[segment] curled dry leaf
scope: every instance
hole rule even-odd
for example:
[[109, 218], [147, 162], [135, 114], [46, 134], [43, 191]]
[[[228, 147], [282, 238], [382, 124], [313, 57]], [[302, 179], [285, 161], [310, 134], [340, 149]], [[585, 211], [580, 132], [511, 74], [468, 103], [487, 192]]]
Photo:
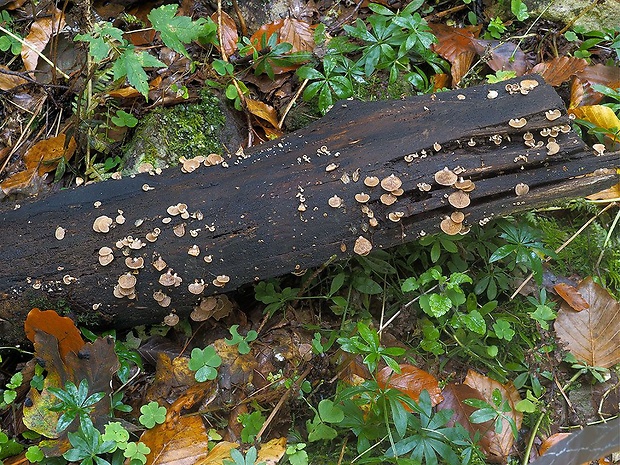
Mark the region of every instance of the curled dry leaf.
[[607, 66], [600, 64], [588, 66], [581, 71], [577, 73], [571, 87], [570, 108], [581, 106], [594, 105], [600, 103], [604, 96], [600, 93], [593, 90], [591, 84], [599, 84], [614, 89], [620, 88], [620, 77], [617, 66]]
[[274, 128], [278, 128], [278, 116], [276, 111], [273, 107], [258, 100], [255, 100], [250, 98], [246, 98], [245, 101], [249, 112], [258, 117], [269, 122]]
[[539, 454], [544, 455], [550, 447], [555, 445], [567, 438], [572, 434], [570, 433], [555, 433], [543, 441], [539, 448]]
[[554, 289], [563, 300], [574, 310], [578, 312], [583, 310], [589, 308], [589, 304], [583, 297], [576, 288], [568, 284], [564, 283], [559, 283], [554, 286]]
[[58, 347], [61, 357], [63, 358], [70, 352], [77, 354], [84, 344], [81, 334], [73, 321], [67, 317], [61, 317], [53, 310], [47, 310], [43, 311], [37, 308], [33, 308], [28, 314], [24, 326], [26, 336], [31, 342], [35, 343], [35, 335], [38, 330], [55, 336], [58, 340]]
[[478, 39], [473, 42], [479, 55], [483, 56], [487, 55], [491, 57], [487, 64], [493, 71], [514, 71], [517, 76], [523, 76], [527, 69], [527, 61], [524, 52], [519, 48], [515, 48], [514, 44], [510, 42], [503, 42], [492, 40], [486, 40]]
[[452, 83], [453, 87], [457, 85], [470, 68], [477, 53], [476, 49], [473, 42], [478, 36], [482, 26], [471, 26], [463, 28], [454, 28], [441, 23], [430, 23], [429, 25], [437, 38], [437, 43], [432, 45], [432, 49], [439, 55], [451, 63], [451, 69]]
[[[514, 420], [518, 431], [521, 426], [523, 415], [515, 409], [516, 404], [521, 401], [520, 395], [512, 382], [502, 384], [492, 379], [471, 370], [469, 370], [465, 379], [464, 383], [480, 392], [485, 401], [493, 406], [492, 394], [497, 388], [502, 396], [503, 400], [507, 401], [511, 409], [506, 415]], [[502, 419], [502, 431], [498, 434], [492, 429], [485, 434], [484, 439], [488, 441], [487, 457], [492, 461], [496, 461], [505, 462], [510, 453], [514, 440], [513, 432], [507, 420]]]
[[[239, 38], [236, 23], [224, 10], [221, 14], [222, 31], [221, 32], [223, 49], [226, 56], [230, 56], [236, 52], [238, 40]], [[218, 25], [217, 11], [211, 15], [211, 19]], [[221, 46], [217, 46], [218, 50], [220, 50]]]
[[400, 374], [394, 372], [388, 365], [378, 372], [377, 379], [379, 386], [383, 389], [390, 387], [398, 390], [415, 401], [419, 399], [420, 394], [425, 390], [429, 393], [433, 407], [442, 401], [443, 397], [436, 378], [429, 373], [412, 365], [406, 364], [399, 365], [401, 370]]
[[39, 55], [35, 52], [43, 52], [51, 37], [58, 34], [65, 26], [65, 16], [59, 9], [54, 7], [51, 16], [44, 17], [37, 20], [31, 25], [30, 32], [25, 38], [26, 45], [22, 47], [21, 55], [24, 66], [27, 71], [32, 71], [36, 69], [39, 58]]
[[9, 72], [13, 72], [9, 68], [3, 65], [0, 65], [0, 90], [6, 91], [12, 89], [17, 86], [24, 84], [29, 81], [19, 76], [10, 74], [3, 73], [2, 70]]
[[539, 63], [532, 68], [530, 72], [539, 74], [542, 76], [546, 83], [552, 86], [558, 86], [567, 81], [575, 74], [584, 70], [587, 65], [587, 61], [582, 58], [563, 56], [561, 57], [557, 57], [544, 63]]
[[620, 302], [616, 301], [608, 292], [589, 277], [584, 280], [578, 285], [577, 290], [590, 307], [578, 312], [573, 311], [567, 303], [563, 303], [558, 313], [554, 326], [557, 337], [565, 344], [567, 349], [579, 360], [585, 362], [590, 366], [595, 366], [608, 368], [620, 362], [620, 353], [617, 349], [620, 345]]

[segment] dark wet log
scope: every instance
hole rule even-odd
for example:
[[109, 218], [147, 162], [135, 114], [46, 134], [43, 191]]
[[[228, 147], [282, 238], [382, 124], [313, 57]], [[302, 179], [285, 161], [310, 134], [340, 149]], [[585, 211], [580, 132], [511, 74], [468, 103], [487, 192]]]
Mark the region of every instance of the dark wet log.
[[[144, 175], [68, 190], [37, 201], [0, 207], [0, 339], [6, 343], [21, 340], [24, 316], [40, 297], [65, 300], [80, 321], [120, 328], [161, 321], [173, 308], [180, 315], [187, 315], [200, 298], [188, 292], [188, 285], [201, 278], [208, 284], [202, 295], [233, 290], [241, 285], [322, 264], [332, 256], [349, 257], [359, 236], [367, 238], [378, 249], [414, 240], [423, 234], [437, 232], [442, 218], [454, 211], [445, 198], [457, 189], [436, 184], [433, 175], [444, 167], [463, 170], [461, 176], [475, 182], [470, 205], [463, 209], [466, 224], [484, 223], [487, 219], [592, 193], [619, 182], [615, 174], [585, 175], [620, 165], [619, 153], [597, 156], [572, 132], [558, 134], [559, 153], [549, 156], [545, 147], [532, 149], [524, 145], [523, 134], [529, 130], [537, 140], [548, 140], [538, 134], [541, 129], [569, 123], [561, 100], [552, 88], [542, 83], [527, 95], [507, 93], [503, 84], [479, 87], [398, 101], [361, 103], [350, 101], [338, 103], [329, 114], [308, 128], [248, 151], [246, 159], [229, 160], [229, 167], [202, 167], [189, 175], [172, 168], [159, 176]], [[136, 273], [136, 299], [113, 297], [113, 289], [120, 275], [128, 272], [123, 254], [114, 244], [129, 235], [147, 244], [139, 250], [123, 249], [131, 257], [143, 257], [146, 265]], [[380, 203], [381, 187], [368, 188], [362, 183], [366, 176], [386, 177], [393, 174], [401, 178], [403, 193], [391, 207]], [[178, 287], [165, 287], [158, 283], [161, 274], [150, 264], [158, 253], [183, 281]], [[100, 214], [115, 218], [121, 209], [127, 222], [115, 225], [107, 234], [93, 232], [93, 222]], [[354, 195], [363, 192], [370, 194], [369, 206], [379, 226], [371, 227]], [[115, 260], [105, 267], [98, 264], [98, 250], [105, 246], [114, 249]], [[168, 206], [185, 203], [191, 218], [168, 215]], [[173, 300], [168, 308], [159, 307], [152, 295], [160, 289]], [[526, 127], [517, 130], [508, 125], [510, 118], [527, 118]], [[211, 284], [218, 274], [231, 277], [223, 289]], [[518, 197], [514, 194], [517, 182], [529, 185], [529, 194]], [[544, 112], [561, 108], [562, 116], [551, 123]], [[327, 201], [336, 194], [343, 200], [342, 208], [331, 208]], [[145, 235], [156, 228], [162, 229], [156, 242], [145, 241]], [[65, 239], [59, 241], [53, 236], [58, 225], [66, 229]], [[186, 234], [177, 238], [172, 227], [184, 223]], [[403, 216], [398, 223], [386, 219], [389, 212]], [[194, 244], [201, 250], [197, 258], [187, 253]], [[419, 182], [433, 185], [429, 193], [419, 190]], [[488, 89], [497, 89], [498, 98], [487, 98]], [[146, 192], [141, 188], [146, 182], [155, 189]], [[203, 261], [206, 255], [213, 257], [210, 264]], [[305, 211], [298, 211], [303, 196]]]

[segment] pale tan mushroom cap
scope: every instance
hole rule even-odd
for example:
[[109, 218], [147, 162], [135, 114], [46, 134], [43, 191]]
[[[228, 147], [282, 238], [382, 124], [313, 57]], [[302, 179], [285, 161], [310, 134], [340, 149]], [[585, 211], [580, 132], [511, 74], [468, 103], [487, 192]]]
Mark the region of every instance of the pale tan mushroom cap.
[[373, 247], [371, 242], [367, 239], [362, 236], [359, 236], [354, 245], [354, 252], [358, 254], [358, 255], [365, 256], [369, 254]]
[[461, 231], [462, 227], [462, 223], [457, 223], [453, 221], [450, 217], [446, 217], [441, 221], [440, 226], [441, 230], [445, 233], [449, 235], [456, 235]]
[[456, 208], [464, 208], [470, 205], [471, 201], [469, 195], [463, 191], [459, 190], [452, 193], [448, 196], [448, 202]]
[[435, 173], [434, 180], [439, 184], [445, 186], [452, 186], [458, 180], [458, 176], [452, 171], [445, 167], [445, 168]]
[[398, 177], [393, 174], [392, 174], [381, 180], [381, 187], [385, 190], [389, 192], [395, 191], [396, 190], [400, 188], [402, 184], [402, 181]]

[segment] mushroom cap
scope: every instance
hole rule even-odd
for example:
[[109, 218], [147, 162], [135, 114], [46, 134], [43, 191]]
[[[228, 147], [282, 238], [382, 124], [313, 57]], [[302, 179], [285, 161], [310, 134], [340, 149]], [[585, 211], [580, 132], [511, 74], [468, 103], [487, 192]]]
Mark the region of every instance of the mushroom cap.
[[205, 286], [204, 281], [200, 280], [200, 283], [197, 279], [194, 283], [189, 284], [188, 288], [189, 292], [196, 295], [201, 294], [204, 290]]
[[457, 223], [453, 221], [450, 217], [446, 217], [441, 221], [440, 226], [441, 230], [445, 233], [449, 235], [456, 235], [461, 231], [462, 227], [462, 223]]
[[499, 94], [498, 93], [496, 90], [489, 90], [487, 96], [488, 99], [493, 99], [497, 98]]
[[230, 281], [230, 277], [227, 275], [219, 275], [215, 278], [221, 283], [227, 283]]
[[125, 262], [126, 266], [131, 269], [138, 269], [143, 267], [144, 263], [144, 259], [141, 257], [134, 257], [136, 258], [130, 257], [126, 257]]
[[110, 217], [103, 215], [96, 218], [93, 223], [93, 230], [96, 232], [105, 233], [109, 232], [111, 226], [113, 221]]
[[214, 153], [212, 153], [207, 156], [204, 162], [205, 166], [211, 166], [221, 164], [224, 160], [224, 159], [221, 155]]
[[169, 306], [171, 302], [171, 297], [167, 295], [160, 301], [158, 303], [161, 307], [165, 307], [164, 308]]
[[159, 279], [159, 283], [165, 286], [171, 286], [175, 285], [175, 278], [172, 273], [171, 270], [166, 271], [168, 272], [162, 274]]
[[452, 193], [448, 196], [448, 201], [453, 207], [458, 208], [464, 208], [470, 205], [471, 201], [470, 200], [469, 194], [463, 191], [459, 190]]
[[125, 273], [119, 277], [118, 282], [119, 286], [123, 289], [133, 289], [137, 281], [136, 277], [133, 274], [129, 273]]
[[444, 186], [451, 186], [458, 180], [458, 176], [452, 171], [446, 167], [445, 168], [435, 173], [434, 178], [437, 183]]
[[158, 256], [157, 259], [152, 262], [153, 267], [158, 271], [162, 271], [167, 265], [167, 263], [163, 260], [161, 256]]
[[398, 199], [397, 197], [390, 193], [385, 193], [381, 195], [380, 199], [381, 203], [388, 206], [394, 204]]
[[373, 247], [371, 242], [367, 239], [360, 235], [356, 240], [354, 246], [354, 252], [361, 256], [365, 256], [369, 254]]
[[395, 190], [390, 192], [393, 195], [398, 197], [404, 194], [404, 190], [401, 188], [399, 188]]
[[547, 150], [547, 155], [554, 155], [558, 153], [560, 149], [560, 147], [558, 143], [554, 141], [550, 141], [552, 142], [548, 142], [546, 146]]
[[458, 189], [467, 192], [474, 190], [475, 186], [475, 184], [469, 179], [466, 180], [462, 178], [459, 178], [459, 179], [453, 186]]
[[160, 290], [158, 290], [153, 293], [153, 298], [158, 302], [159, 302], [163, 301], [166, 296], [167, 295]]
[[104, 246], [105, 247], [101, 247], [98, 252], [99, 256], [105, 256], [109, 255], [113, 253], [113, 251], [110, 247]]
[[360, 203], [365, 203], [369, 201], [370, 197], [368, 194], [364, 193], [359, 193], [355, 195], [355, 200]]
[[559, 109], [555, 109], [553, 110], [549, 110], [545, 112], [545, 116], [549, 121], [553, 121], [561, 117], [561, 112]]
[[199, 246], [198, 246], [194, 244], [188, 250], [188, 254], [192, 256], [197, 256], [201, 253], [200, 252]]
[[175, 326], [180, 320], [178, 315], [174, 313], [171, 313], [164, 317], [164, 324], [168, 326]]
[[377, 186], [380, 182], [379, 178], [375, 176], [367, 176], [364, 180], [364, 184], [369, 187], [373, 187]]
[[100, 255], [98, 259], [99, 262], [101, 266], [106, 266], [111, 263], [114, 259], [114, 258], [113, 254], [110, 254], [106, 255]]
[[451, 213], [450, 218], [453, 222], [458, 223], [463, 223], [463, 222], [465, 218], [465, 214], [461, 211], [455, 211]]
[[339, 196], [335, 195], [331, 197], [330, 197], [328, 201], [328, 203], [331, 207], [336, 208], [338, 208], [342, 206], [342, 200]]
[[336, 170], [339, 166], [338, 164], [334, 163], [330, 163], [330, 164], [326, 166], [325, 170], [326, 172], [330, 172]]
[[521, 88], [527, 90], [525, 91], [530, 91], [532, 90], [539, 85], [538, 81], [537, 81], [533, 79], [524, 79], [519, 82]]
[[396, 190], [400, 188], [402, 184], [402, 181], [398, 177], [393, 174], [392, 174], [381, 180], [381, 187], [385, 190], [389, 192], [395, 191]]
[[377, 219], [373, 217], [374, 218], [370, 218], [369, 222], [370, 226], [375, 227], [379, 226], [377, 225], [379, 224]]
[[596, 143], [598, 144], [593, 144], [592, 148], [596, 153], [596, 154], [600, 156], [601, 155], [604, 153], [606, 148], [605, 145], [601, 143]]
[[173, 227], [173, 233], [178, 237], [183, 237], [185, 234], [185, 223], [181, 223], [176, 225]]
[[510, 119], [508, 123], [510, 127], [516, 128], [520, 128], [524, 127], [527, 123], [527, 120], [524, 118], [512, 118], [514, 119]]
[[55, 231], [55, 238], [60, 241], [64, 239], [66, 231], [66, 229], [60, 226], [58, 226]]
[[388, 219], [393, 222], [399, 222], [401, 218], [401, 216], [397, 215], [396, 212], [390, 212], [388, 215]]
[[418, 189], [423, 192], [427, 192], [431, 190], [432, 186], [430, 184], [423, 182], [421, 182], [417, 184]]
[[515, 187], [515, 194], [518, 196], [526, 195], [529, 191], [529, 187], [527, 184], [523, 183], [518, 183]]

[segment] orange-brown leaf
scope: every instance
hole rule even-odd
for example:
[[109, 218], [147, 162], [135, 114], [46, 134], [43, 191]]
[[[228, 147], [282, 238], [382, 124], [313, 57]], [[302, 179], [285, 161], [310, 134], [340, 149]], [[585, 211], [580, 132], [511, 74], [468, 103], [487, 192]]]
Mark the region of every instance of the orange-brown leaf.
[[555, 433], [543, 441], [539, 448], [539, 454], [544, 455], [548, 449], [570, 436], [571, 433]]
[[[591, 200], [620, 200], [620, 183], [618, 183], [609, 188], [591, 195], [587, 196], [586, 199]], [[617, 171], [618, 175], [620, 172]]]
[[[473, 371], [469, 369], [464, 383], [479, 391], [488, 404], [493, 405], [492, 394], [496, 388], [502, 394], [502, 399], [507, 401], [511, 409], [506, 415], [514, 420], [518, 430], [521, 426], [523, 415], [515, 409], [515, 406], [521, 399], [517, 390], [512, 382], [506, 384], [502, 384], [497, 381]], [[487, 431], [485, 438], [488, 442], [488, 449], [484, 450], [490, 460], [504, 462], [509, 455], [514, 441], [514, 437], [510, 426], [507, 420], [502, 419], [502, 431], [498, 434], [493, 430]]]
[[[225, 55], [229, 56], [233, 54], [237, 51], [238, 33], [236, 24], [233, 18], [229, 16], [226, 12], [222, 11], [221, 21], [222, 27], [221, 33], [222, 41], [221, 47], [223, 47]], [[211, 15], [211, 19], [218, 25], [217, 11]], [[218, 50], [222, 50], [219, 46]]]
[[279, 35], [280, 42], [288, 42], [293, 46], [290, 52], [313, 51], [315, 44], [314, 39], [313, 26], [307, 22], [288, 17], [283, 20]]
[[38, 142], [28, 150], [24, 156], [24, 161], [28, 169], [37, 168], [39, 175], [52, 171], [56, 168], [61, 159], [70, 160], [76, 149], [77, 145], [73, 136], [65, 148], [66, 135], [63, 133], [55, 137]]
[[600, 64], [596, 65], [588, 66], [576, 74], [571, 90], [570, 108], [578, 106], [593, 105], [600, 103], [604, 96], [600, 93], [592, 90], [592, 84], [599, 84], [614, 89], [620, 88], [620, 74], [617, 67], [613, 66], [607, 66]]
[[568, 284], [564, 283], [559, 283], [554, 286], [554, 289], [561, 298], [574, 310], [578, 312], [583, 310], [589, 308], [589, 304], [577, 290], [576, 288]]
[[430, 396], [433, 407], [443, 400], [443, 397], [436, 378], [429, 373], [412, 365], [406, 364], [399, 365], [401, 373], [395, 373], [388, 365], [378, 372], [377, 377], [377, 381], [380, 387], [384, 389], [390, 387], [398, 390], [417, 402], [422, 391], [427, 390]]
[[264, 40], [265, 44], [274, 33], [279, 35], [280, 30], [282, 27], [284, 21], [280, 19], [263, 25], [251, 36], [250, 40], [257, 50], [262, 50], [262, 41]]
[[65, 317], [61, 317], [55, 310], [48, 310], [42, 311], [37, 308], [33, 308], [28, 314], [24, 324], [26, 337], [32, 342], [35, 343], [35, 335], [37, 331], [42, 331], [54, 336], [58, 341], [58, 345], [60, 354], [63, 360], [68, 352], [78, 353], [84, 344], [81, 334], [71, 318]]
[[603, 288], [588, 277], [579, 284], [577, 290], [590, 306], [579, 313], [574, 311], [564, 302], [558, 313], [554, 326], [557, 337], [566, 345], [568, 350], [579, 360], [585, 362], [589, 365], [608, 368], [620, 362], [620, 319], [620, 303], [616, 300]]
[[470, 434], [473, 439], [477, 432], [480, 436], [480, 445], [483, 450], [489, 450], [489, 437], [485, 435], [494, 428], [492, 421], [479, 424], [474, 424], [469, 421], [469, 417], [477, 409], [462, 402], [467, 399], [472, 399], [485, 400], [482, 396], [479, 391], [465, 384], [460, 384], [450, 383], [444, 387], [442, 393], [444, 400], [437, 406], [438, 410], [453, 410], [453, 415], [448, 426], [454, 426], [455, 422], [461, 424]]
[[477, 53], [476, 49], [473, 42], [477, 37], [480, 31], [480, 27], [471, 26], [464, 28], [453, 28], [440, 23], [431, 23], [430, 26], [437, 39], [437, 43], [431, 45], [434, 51], [451, 63], [451, 69], [452, 83], [453, 87], [457, 86], [460, 81], [468, 71]]
[[[22, 77], [10, 74], [6, 74], [0, 71], [0, 90], [5, 90], [3, 91], [9, 90], [19, 85], [21, 85], [27, 82], [26, 79], [22, 78]], [[0, 65], [0, 69], [10, 71], [9, 68], [3, 65]]]
[[531, 73], [537, 73], [541, 75], [547, 84], [554, 86], [558, 86], [567, 81], [574, 75], [584, 70], [587, 65], [587, 61], [581, 58], [562, 56], [563, 57], [558, 57], [543, 63], [539, 63], [532, 68]]
[[248, 111], [258, 117], [270, 123], [274, 128], [278, 128], [278, 116], [276, 110], [271, 106], [260, 101], [249, 98], [245, 99]]
[[36, 69], [39, 58], [39, 55], [34, 51], [43, 52], [52, 35], [57, 35], [59, 31], [65, 27], [65, 16], [58, 8], [54, 8], [50, 17], [41, 18], [35, 21], [31, 26], [29, 34], [25, 38], [25, 42], [29, 44], [22, 47], [21, 55], [24, 66], [27, 71], [32, 71]]

